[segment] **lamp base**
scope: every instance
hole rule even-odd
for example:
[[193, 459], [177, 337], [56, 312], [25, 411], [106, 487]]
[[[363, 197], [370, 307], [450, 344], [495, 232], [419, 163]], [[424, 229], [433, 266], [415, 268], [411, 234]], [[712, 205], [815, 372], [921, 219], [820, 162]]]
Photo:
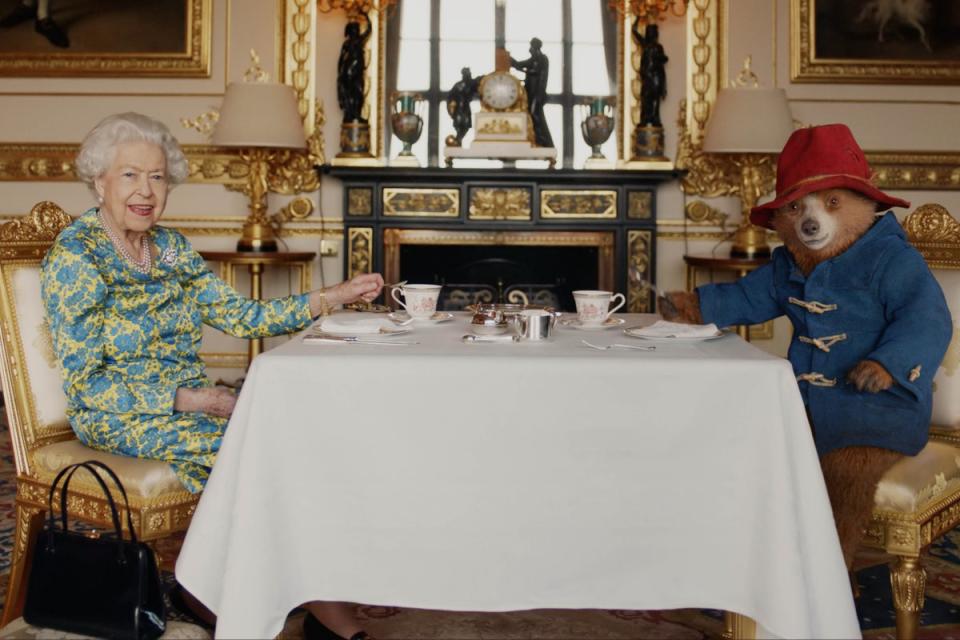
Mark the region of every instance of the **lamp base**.
[[767, 233], [765, 229], [756, 225], [747, 223], [740, 226], [735, 232], [730, 252], [731, 257], [739, 258], [756, 259], [769, 258], [771, 254], [771, 250], [766, 240]]
[[272, 228], [268, 225], [257, 222], [248, 222], [243, 226], [242, 235], [237, 244], [237, 250], [241, 252], [274, 252], [278, 251], [278, 246]]

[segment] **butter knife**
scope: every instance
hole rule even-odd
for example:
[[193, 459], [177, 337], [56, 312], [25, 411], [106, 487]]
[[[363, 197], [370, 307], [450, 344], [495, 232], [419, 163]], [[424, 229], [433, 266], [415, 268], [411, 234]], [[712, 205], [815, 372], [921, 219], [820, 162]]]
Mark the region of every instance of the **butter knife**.
[[355, 336], [309, 335], [305, 337], [305, 341], [313, 343], [346, 343], [391, 346], [401, 346], [416, 345], [420, 342], [414, 341], [395, 341], [363, 339]]

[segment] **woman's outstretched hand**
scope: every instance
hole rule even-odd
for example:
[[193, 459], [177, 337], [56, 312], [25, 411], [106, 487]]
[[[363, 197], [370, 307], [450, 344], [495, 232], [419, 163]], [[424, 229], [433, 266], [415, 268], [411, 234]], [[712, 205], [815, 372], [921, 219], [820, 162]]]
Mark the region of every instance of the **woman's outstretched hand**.
[[[360, 300], [371, 303], [380, 293], [384, 283], [382, 276], [378, 273], [357, 275], [353, 278], [323, 290], [326, 298], [326, 303], [328, 307], [351, 303]], [[312, 315], [317, 316], [323, 311], [320, 290], [312, 292], [310, 300]]]
[[224, 418], [229, 418], [235, 406], [237, 397], [233, 392], [223, 387], [210, 387], [188, 388], [177, 388], [174, 404], [174, 410], [182, 412], [200, 412]]

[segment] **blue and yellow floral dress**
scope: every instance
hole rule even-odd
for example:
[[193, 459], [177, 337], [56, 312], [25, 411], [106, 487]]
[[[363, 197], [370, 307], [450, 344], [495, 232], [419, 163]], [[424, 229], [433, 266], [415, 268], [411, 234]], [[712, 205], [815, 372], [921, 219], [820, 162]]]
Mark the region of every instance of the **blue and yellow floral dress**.
[[212, 386], [199, 356], [203, 322], [236, 337], [249, 338], [279, 335], [302, 329], [311, 322], [308, 294], [258, 301], [241, 296], [213, 274], [182, 234], [164, 227], [155, 227], [148, 232], [159, 256], [148, 273], [139, 272], [118, 254], [100, 221], [97, 209], [90, 209], [59, 235], [43, 262], [41, 282], [43, 300], [68, 399], [68, 418], [79, 439], [88, 446], [117, 454], [169, 462], [188, 491], [201, 491], [217, 454], [227, 421], [204, 413], [174, 411], [174, 398], [177, 388]]

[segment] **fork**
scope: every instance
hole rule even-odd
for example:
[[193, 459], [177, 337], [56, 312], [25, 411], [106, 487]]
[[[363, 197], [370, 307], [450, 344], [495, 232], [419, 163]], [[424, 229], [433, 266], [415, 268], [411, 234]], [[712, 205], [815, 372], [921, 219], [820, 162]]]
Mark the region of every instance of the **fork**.
[[646, 351], [655, 351], [656, 347], [652, 345], [632, 345], [617, 343], [609, 345], [596, 345], [582, 338], [581, 342], [588, 347], [596, 350], [605, 351], [614, 348], [619, 348]]

